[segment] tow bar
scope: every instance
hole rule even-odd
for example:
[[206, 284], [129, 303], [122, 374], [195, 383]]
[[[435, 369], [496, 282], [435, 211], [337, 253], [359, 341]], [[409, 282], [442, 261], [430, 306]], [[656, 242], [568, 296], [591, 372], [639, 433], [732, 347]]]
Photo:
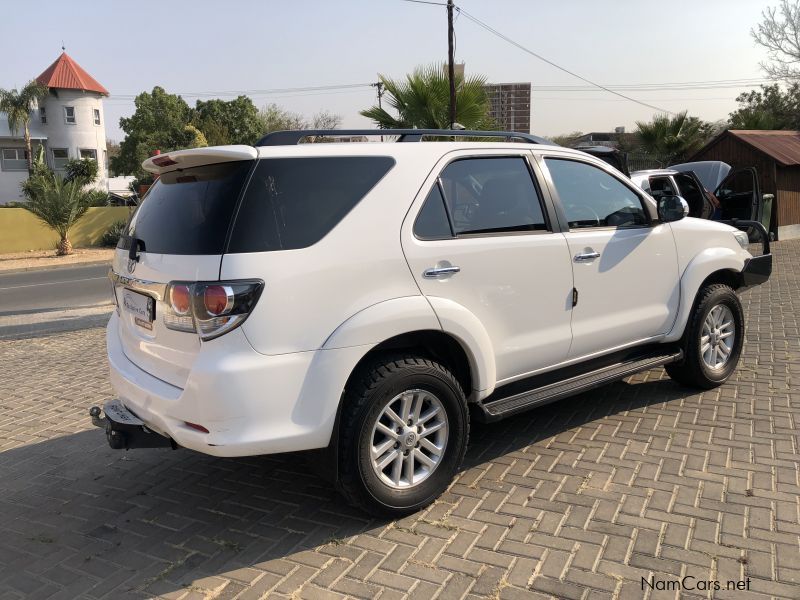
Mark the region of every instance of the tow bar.
[[104, 429], [110, 448], [115, 449], [123, 449], [169, 447], [177, 450], [178, 446], [173, 439], [159, 434], [147, 428], [144, 422], [122, 405], [120, 401], [115, 399], [107, 401], [102, 408], [94, 406], [89, 409], [89, 414], [94, 426]]

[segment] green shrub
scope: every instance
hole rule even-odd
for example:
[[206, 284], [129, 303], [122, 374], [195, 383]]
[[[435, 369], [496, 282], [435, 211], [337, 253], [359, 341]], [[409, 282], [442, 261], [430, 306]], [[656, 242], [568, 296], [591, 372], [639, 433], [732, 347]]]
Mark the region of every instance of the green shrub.
[[65, 166], [65, 181], [79, 180], [87, 184], [92, 183], [97, 179], [98, 173], [98, 165], [96, 160], [92, 159], [70, 159]]
[[115, 247], [117, 244], [120, 237], [124, 234], [127, 224], [123, 219], [112, 224], [103, 234], [101, 240], [101, 245], [105, 247]]

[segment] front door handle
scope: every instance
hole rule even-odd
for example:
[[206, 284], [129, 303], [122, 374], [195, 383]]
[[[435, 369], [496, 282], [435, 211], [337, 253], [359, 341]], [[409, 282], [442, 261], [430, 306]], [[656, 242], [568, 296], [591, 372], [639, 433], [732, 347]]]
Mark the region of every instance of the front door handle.
[[590, 261], [600, 257], [600, 253], [592, 250], [592, 251], [577, 254], [573, 257], [575, 262], [581, 262]]
[[450, 265], [452, 266], [446, 266], [426, 269], [423, 273], [423, 277], [428, 278], [438, 278], [443, 277], [454, 274], [460, 272], [460, 267]]

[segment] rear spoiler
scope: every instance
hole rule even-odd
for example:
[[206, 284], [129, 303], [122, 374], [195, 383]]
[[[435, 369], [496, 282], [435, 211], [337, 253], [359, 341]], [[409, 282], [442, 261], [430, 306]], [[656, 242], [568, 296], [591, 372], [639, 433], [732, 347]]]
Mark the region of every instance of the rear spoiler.
[[245, 145], [229, 145], [198, 148], [168, 152], [154, 156], [141, 163], [144, 170], [154, 174], [160, 175], [171, 171], [203, 165], [244, 160], [253, 160], [257, 158], [258, 154], [257, 150], [253, 147]]

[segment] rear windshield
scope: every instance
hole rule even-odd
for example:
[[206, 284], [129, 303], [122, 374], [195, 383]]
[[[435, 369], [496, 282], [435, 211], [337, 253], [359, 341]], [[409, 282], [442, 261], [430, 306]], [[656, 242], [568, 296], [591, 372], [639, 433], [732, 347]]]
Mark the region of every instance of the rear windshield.
[[[132, 218], [126, 236], [121, 237], [118, 247], [129, 249], [133, 236], [143, 242], [143, 251], [151, 253], [190, 255], [255, 252], [304, 248], [317, 242], [333, 229], [395, 164], [391, 157], [321, 157], [311, 158], [261, 159], [255, 169], [236, 215], [237, 202], [253, 163], [249, 161], [230, 162], [185, 169], [164, 174], [153, 186]], [[227, 251], [225, 243], [230, 224], [235, 217], [235, 223]]]
[[131, 220], [127, 232], [127, 239], [120, 239], [119, 247], [129, 247], [131, 236], [143, 241], [144, 252], [186, 255], [214, 255], [223, 253], [227, 232], [241, 191], [247, 175], [252, 165], [252, 161], [237, 161], [190, 168], [163, 174], [151, 188]]
[[363, 157], [323, 157], [262, 159], [256, 167], [238, 213], [228, 251], [234, 253], [297, 249], [313, 245], [330, 232], [395, 164], [391, 157]]

